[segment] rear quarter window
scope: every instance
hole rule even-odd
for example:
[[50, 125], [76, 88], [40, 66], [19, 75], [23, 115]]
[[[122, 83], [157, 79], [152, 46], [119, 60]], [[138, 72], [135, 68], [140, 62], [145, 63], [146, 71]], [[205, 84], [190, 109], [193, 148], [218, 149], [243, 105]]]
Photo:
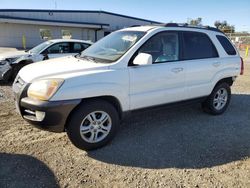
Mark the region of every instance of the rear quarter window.
[[218, 35], [216, 36], [222, 46], [228, 55], [236, 55], [236, 51], [232, 44], [231, 43], [225, 36]]

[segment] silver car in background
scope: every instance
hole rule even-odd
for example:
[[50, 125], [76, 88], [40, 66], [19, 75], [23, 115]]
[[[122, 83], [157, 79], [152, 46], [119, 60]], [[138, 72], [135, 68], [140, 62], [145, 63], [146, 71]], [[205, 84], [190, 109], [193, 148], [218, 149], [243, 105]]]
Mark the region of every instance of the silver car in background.
[[20, 69], [26, 65], [32, 63], [49, 59], [72, 55], [76, 55], [80, 53], [94, 43], [87, 41], [71, 39], [56, 39], [54, 40], [49, 40], [38, 45], [30, 50], [26, 51], [21, 51], [9, 52], [1, 54], [0, 55], [0, 80], [5, 81], [9, 81], [14, 80]]

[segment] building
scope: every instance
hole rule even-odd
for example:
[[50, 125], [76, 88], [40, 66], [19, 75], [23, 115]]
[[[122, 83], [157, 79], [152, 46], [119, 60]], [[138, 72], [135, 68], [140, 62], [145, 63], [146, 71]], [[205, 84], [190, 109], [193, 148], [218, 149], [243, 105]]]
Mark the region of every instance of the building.
[[160, 23], [154, 21], [122, 15], [104, 11], [67, 10], [39, 10], [17, 9], [0, 9], [0, 47], [15, 47], [20, 48], [25, 47], [30, 48], [48, 39], [65, 38], [72, 38], [76, 39], [89, 40], [94, 42], [113, 31], [127, 27], [138, 25], [142, 25], [155, 24]]

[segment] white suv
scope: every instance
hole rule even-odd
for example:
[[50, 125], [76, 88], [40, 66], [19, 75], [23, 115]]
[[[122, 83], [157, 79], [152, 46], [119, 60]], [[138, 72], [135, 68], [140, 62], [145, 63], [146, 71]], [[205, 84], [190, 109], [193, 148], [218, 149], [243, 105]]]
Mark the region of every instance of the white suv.
[[163, 26], [149, 26], [133, 27], [114, 32], [91, 46], [78, 57], [66, 57], [29, 65], [21, 69], [13, 85], [17, 109], [25, 120], [40, 128], [55, 132], [67, 131], [69, 138], [76, 147], [87, 150], [95, 149], [108, 143], [114, 136], [125, 113], [140, 109], [166, 104], [189, 101], [200, 101], [204, 110], [214, 115], [222, 114], [228, 106], [231, 95], [230, 88], [237, 76], [243, 73], [243, 63], [237, 51], [223, 33], [216, 29], [208, 27], [200, 28], [191, 27], [186, 25], [170, 24]]

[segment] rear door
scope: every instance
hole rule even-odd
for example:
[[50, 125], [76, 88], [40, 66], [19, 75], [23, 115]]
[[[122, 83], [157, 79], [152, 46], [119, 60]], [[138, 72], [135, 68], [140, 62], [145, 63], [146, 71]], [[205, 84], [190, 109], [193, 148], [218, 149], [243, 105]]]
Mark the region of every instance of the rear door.
[[200, 97], [205, 96], [210, 94], [212, 85], [212, 80], [216, 73], [221, 70], [222, 65], [217, 51], [214, 45], [208, 35], [204, 33], [199, 32], [195, 32], [183, 31], [182, 34], [183, 44], [182, 42], [183, 50], [182, 59], [184, 60], [187, 66], [186, 79], [188, 99]]
[[[133, 66], [132, 64], [128, 67], [130, 79], [130, 110], [146, 107], [168, 103], [178, 101], [185, 99], [186, 92], [185, 91], [185, 73], [186, 69], [185, 67], [185, 63], [179, 61], [179, 57], [180, 53], [179, 48], [179, 32], [170, 31], [157, 34], [148, 40], [137, 52], [134, 56], [140, 53], [147, 53], [152, 55], [153, 60], [153, 64], [149, 65], [145, 65]], [[131, 61], [132, 63], [133, 57]]]

